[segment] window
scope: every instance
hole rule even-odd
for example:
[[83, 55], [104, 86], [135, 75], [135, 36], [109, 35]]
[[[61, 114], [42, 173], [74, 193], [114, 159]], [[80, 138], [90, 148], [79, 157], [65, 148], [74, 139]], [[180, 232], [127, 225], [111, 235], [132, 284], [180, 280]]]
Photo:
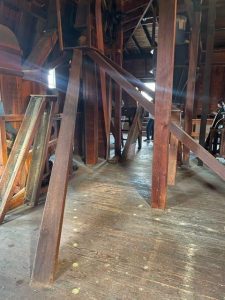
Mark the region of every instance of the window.
[[56, 82], [55, 69], [50, 69], [48, 75], [48, 87], [51, 89], [55, 89], [56, 87]]
[[[146, 82], [145, 85], [151, 90], [155, 92], [155, 82]], [[146, 93], [147, 92], [141, 91], [141, 93], [147, 100], [151, 101], [154, 99]]]

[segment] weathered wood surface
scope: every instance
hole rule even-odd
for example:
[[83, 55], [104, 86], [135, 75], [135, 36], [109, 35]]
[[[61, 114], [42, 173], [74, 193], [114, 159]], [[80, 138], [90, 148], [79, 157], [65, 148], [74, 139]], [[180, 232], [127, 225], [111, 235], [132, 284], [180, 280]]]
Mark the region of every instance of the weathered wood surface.
[[82, 61], [82, 52], [79, 50], [74, 50], [66, 96], [63, 113], [56, 150], [54, 163], [51, 176], [41, 225], [40, 232], [32, 274], [32, 283], [38, 283], [47, 285], [53, 281], [58, 260], [58, 256], [64, 211], [68, 179], [69, 167], [71, 160], [72, 149], [74, 134], [78, 101], [80, 86], [80, 76]]
[[[8, 157], [7, 151], [7, 147], [6, 136], [5, 122], [3, 118], [4, 117], [0, 117], [0, 166], [3, 167], [6, 165]], [[1, 174], [1, 169], [0, 171], [0, 176]]]
[[44, 167], [46, 162], [47, 153], [48, 149], [49, 141], [51, 133], [53, 116], [55, 106], [52, 100], [47, 107], [41, 118], [40, 125], [35, 137], [33, 145], [32, 154], [32, 158], [30, 167], [27, 180], [26, 189], [25, 200], [32, 206], [36, 205], [38, 201], [39, 192], [44, 171]]
[[24, 119], [21, 125], [12, 149], [8, 159], [2, 176], [0, 182], [0, 195], [1, 199], [0, 216], [0, 222], [3, 221], [8, 208], [9, 201], [13, 195], [13, 188], [18, 179], [18, 177], [26, 159], [28, 153], [31, 145], [40, 120], [41, 114], [43, 113], [45, 105], [45, 97], [41, 96], [32, 96], [25, 114]]
[[159, 1], [159, 16], [160, 20], [158, 38], [157, 61], [156, 81], [155, 104], [155, 114], [154, 137], [154, 146], [152, 170], [152, 207], [165, 209], [166, 205], [167, 193], [168, 162], [169, 156], [169, 141], [170, 131], [169, 126], [171, 117], [173, 82], [174, 61], [175, 39], [176, 18], [177, 4], [177, 0]]
[[[202, 12], [198, 11], [194, 13], [193, 20], [193, 24], [191, 34], [190, 44], [189, 51], [189, 63], [188, 76], [186, 96], [185, 110], [184, 127], [185, 130], [190, 136], [192, 132], [192, 124], [194, 104], [195, 94], [195, 88], [197, 71], [198, 59], [199, 39], [200, 33], [201, 17], [201, 13]], [[190, 150], [185, 147], [184, 146], [183, 155], [183, 161], [186, 163], [190, 162], [189, 161], [189, 156]]]

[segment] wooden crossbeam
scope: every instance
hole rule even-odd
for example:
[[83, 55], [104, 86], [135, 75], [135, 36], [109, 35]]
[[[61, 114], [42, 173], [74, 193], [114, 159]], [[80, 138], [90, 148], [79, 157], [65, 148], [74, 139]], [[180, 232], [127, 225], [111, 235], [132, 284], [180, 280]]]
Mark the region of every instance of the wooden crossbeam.
[[18, 177], [26, 159], [28, 152], [34, 137], [35, 132], [38, 127], [41, 115], [43, 113], [46, 102], [45, 101], [45, 97], [39, 96], [33, 96], [30, 101], [25, 114], [24, 119], [21, 125], [6, 165], [0, 181], [0, 200], [1, 205], [0, 210], [0, 222], [3, 221], [9, 205], [9, 201], [13, 195], [13, 190], [14, 186], [18, 179]]
[[82, 61], [82, 52], [79, 50], [74, 50], [65, 102], [55, 155], [55, 160], [52, 171], [45, 205], [43, 215], [37, 249], [36, 252], [32, 274], [32, 284], [38, 283], [47, 285], [53, 281], [56, 269], [60, 242], [63, 219], [64, 210], [68, 179], [69, 167], [71, 160], [72, 148], [73, 142], [79, 93], [80, 87], [80, 76]]
[[58, 39], [58, 36], [55, 30], [54, 32], [49, 32], [44, 34], [39, 40], [35, 46], [34, 46], [32, 51], [25, 62], [23, 66], [23, 68], [37, 68], [43, 66], [52, 50], [53, 50]]

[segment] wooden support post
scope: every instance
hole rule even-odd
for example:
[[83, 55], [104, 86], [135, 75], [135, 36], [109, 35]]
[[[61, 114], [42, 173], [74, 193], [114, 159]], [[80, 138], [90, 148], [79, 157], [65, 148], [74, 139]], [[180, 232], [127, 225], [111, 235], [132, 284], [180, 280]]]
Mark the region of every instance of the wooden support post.
[[33, 96], [30, 101], [25, 116], [18, 133], [12, 149], [2, 176], [0, 182], [0, 195], [1, 199], [0, 216], [0, 222], [3, 221], [9, 205], [9, 201], [13, 195], [13, 190], [14, 186], [18, 179], [21, 170], [27, 157], [28, 152], [32, 143], [35, 133], [38, 127], [42, 112], [43, 113], [46, 102], [45, 101], [45, 97], [41, 96]]
[[[210, 87], [211, 77], [212, 61], [213, 57], [214, 41], [215, 30], [216, 10], [216, 0], [209, 0], [208, 16], [207, 29], [207, 34], [206, 53], [206, 57], [204, 71], [203, 87], [202, 108], [201, 119], [200, 132], [199, 141], [200, 145], [204, 146], [205, 140], [206, 130], [207, 120], [207, 116], [209, 111], [210, 95]], [[199, 160], [198, 163], [199, 165], [203, 165], [203, 162]]]
[[35, 138], [33, 147], [31, 164], [30, 167], [27, 180], [26, 188], [25, 201], [29, 202], [30, 206], [34, 206], [37, 204], [38, 200], [39, 193], [41, 186], [42, 177], [44, 172], [44, 168], [46, 160], [48, 148], [49, 141], [51, 133], [54, 108], [55, 107], [54, 102], [51, 101], [47, 106], [40, 123], [40, 128], [39, 128]]
[[[190, 135], [191, 135], [192, 131], [192, 123], [193, 113], [195, 94], [195, 89], [197, 70], [198, 56], [199, 42], [201, 19], [201, 13], [200, 11], [196, 11], [193, 18], [193, 25], [191, 33], [191, 37], [189, 51], [189, 67], [188, 74], [187, 89], [186, 96], [185, 111], [184, 128], [186, 132]], [[189, 164], [189, 157], [190, 151], [188, 148], [184, 147], [183, 154], [183, 161], [185, 164]]]
[[156, 81], [155, 108], [155, 120], [154, 143], [152, 174], [152, 207], [165, 209], [166, 205], [167, 191], [168, 161], [169, 147], [169, 136], [170, 132], [169, 127], [171, 114], [173, 81], [174, 61], [175, 35], [176, 22], [177, 0], [169, 0], [167, 1], [159, 0], [159, 16], [160, 20], [159, 24], [158, 49]]
[[[106, 89], [106, 75], [104, 70], [100, 67], [100, 78], [101, 90], [101, 94], [103, 109], [105, 128], [107, 151], [106, 158], [108, 157], [109, 145], [110, 124], [109, 117], [109, 112]], [[104, 54], [104, 43], [103, 30], [102, 17], [101, 0], [96, 0], [95, 7], [96, 24], [97, 42], [97, 46], [100, 51]]]
[[[115, 97], [114, 118], [114, 126], [115, 130], [114, 134], [115, 142], [115, 156], [121, 156], [121, 138], [122, 132], [121, 121], [121, 117], [122, 97], [122, 91], [121, 87], [117, 84], [115, 84], [114, 87], [115, 91], [114, 95]], [[118, 28], [117, 39], [115, 47], [114, 60], [115, 63], [121, 67], [122, 67], [122, 62], [123, 54], [122, 56], [123, 46], [123, 32], [121, 26]], [[117, 9], [120, 10], [122, 9], [122, 2], [121, 0], [117, 0]]]
[[60, 50], [63, 51], [64, 49], [63, 35], [62, 31], [62, 27], [61, 12], [61, 5], [60, 0], [56, 0], [56, 4], [57, 20], [57, 27], [58, 31], [59, 45]]
[[56, 269], [58, 259], [59, 247], [61, 235], [63, 219], [68, 179], [69, 165], [71, 160], [72, 148], [75, 126], [80, 84], [80, 74], [82, 62], [82, 52], [79, 50], [74, 50], [68, 85], [61, 124], [55, 156], [55, 160], [52, 171], [45, 205], [43, 215], [38, 243], [34, 263], [32, 275], [32, 283], [39, 283], [44, 285], [48, 285], [53, 281]]
[[83, 88], [84, 106], [85, 138], [84, 136], [85, 142], [85, 163], [93, 165], [98, 162], [98, 109], [97, 92], [96, 69], [96, 65], [87, 57], [85, 57], [83, 72]]

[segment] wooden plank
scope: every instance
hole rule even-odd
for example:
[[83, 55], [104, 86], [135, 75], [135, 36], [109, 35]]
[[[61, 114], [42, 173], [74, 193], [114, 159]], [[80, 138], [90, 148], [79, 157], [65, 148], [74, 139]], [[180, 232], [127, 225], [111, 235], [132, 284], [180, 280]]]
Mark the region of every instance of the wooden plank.
[[[186, 97], [185, 110], [184, 127], [186, 132], [190, 135], [191, 135], [192, 131], [192, 122], [194, 105], [195, 93], [195, 88], [197, 71], [198, 57], [199, 42], [201, 19], [201, 13], [202, 12], [198, 11], [194, 13], [193, 21], [193, 25], [192, 29], [191, 36], [189, 51], [189, 66], [188, 75], [187, 88]], [[190, 152], [188, 148], [184, 147], [183, 154], [183, 162], [187, 164], [189, 163], [189, 154]]]
[[83, 74], [83, 86], [84, 108], [84, 115], [85, 131], [84, 135], [85, 145], [85, 164], [95, 165], [98, 161], [98, 111], [97, 90], [96, 71], [96, 67], [93, 62], [87, 56], [84, 63]]
[[169, 157], [168, 173], [168, 177], [167, 181], [168, 185], [175, 185], [176, 172], [177, 168], [177, 161], [178, 143], [179, 142], [178, 140], [172, 133], [170, 136]]
[[24, 204], [25, 194], [25, 188], [26, 187], [22, 188], [19, 192], [14, 195], [13, 196], [9, 201], [9, 210], [12, 210]]
[[0, 181], [0, 195], [1, 199], [0, 216], [0, 222], [2, 222], [8, 209], [9, 200], [12, 196], [13, 192], [13, 188], [18, 179], [21, 169], [23, 166], [34, 136], [36, 130], [39, 124], [40, 118], [45, 106], [45, 97], [39, 96], [33, 96], [31, 99], [27, 109], [25, 115], [24, 119], [21, 125], [9, 157], [7, 163]]
[[0, 118], [0, 164], [1, 166], [5, 166], [7, 162], [8, 156], [7, 152], [7, 148], [6, 135], [5, 122], [2, 116]]
[[47, 107], [41, 119], [40, 126], [36, 135], [33, 146], [32, 154], [32, 158], [30, 167], [27, 180], [26, 189], [25, 199], [29, 204], [31, 206], [35, 206], [38, 201], [39, 192], [40, 188], [46, 160], [49, 141], [51, 133], [53, 116], [55, 104], [52, 97], [52, 100]]
[[159, 1], [159, 14], [160, 22], [159, 26], [157, 60], [156, 84], [155, 105], [155, 119], [154, 142], [153, 160], [152, 169], [152, 208], [160, 208], [164, 209], [166, 207], [167, 189], [168, 166], [169, 148], [169, 125], [171, 116], [172, 98], [173, 82], [174, 60], [175, 38], [176, 18], [177, 0]]
[[67, 187], [69, 166], [71, 159], [72, 148], [73, 142], [77, 108], [79, 95], [80, 83], [80, 75], [82, 60], [82, 52], [79, 50], [74, 50], [68, 85], [61, 124], [55, 156], [55, 163], [54, 163], [51, 176], [41, 225], [40, 234], [37, 247], [32, 274], [32, 283], [38, 283], [47, 285], [53, 281], [56, 269], [61, 235], [64, 210]]
[[[208, 16], [207, 25], [207, 33], [206, 52], [206, 56], [204, 72], [203, 87], [202, 106], [201, 121], [200, 132], [199, 141], [200, 145], [204, 146], [205, 140], [206, 130], [207, 116], [209, 111], [210, 91], [211, 72], [212, 66], [213, 53], [214, 45], [215, 27], [216, 13], [216, 0], [209, 0]], [[199, 165], [203, 165], [202, 161], [199, 160]]]
[[22, 121], [24, 117], [24, 115], [22, 114], [11, 114], [9, 115], [3, 115], [1, 118], [7, 122], [22, 122]]

